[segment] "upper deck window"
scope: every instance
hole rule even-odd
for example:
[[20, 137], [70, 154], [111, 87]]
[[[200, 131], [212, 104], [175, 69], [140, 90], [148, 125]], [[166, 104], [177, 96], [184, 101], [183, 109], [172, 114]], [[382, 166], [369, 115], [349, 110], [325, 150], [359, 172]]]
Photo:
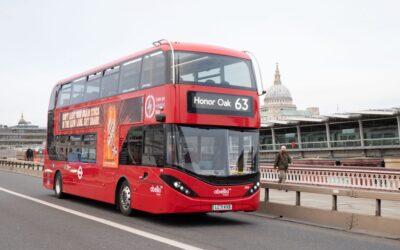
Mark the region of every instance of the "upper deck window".
[[52, 91], [51, 93], [51, 97], [50, 98], [48, 110], [50, 110], [54, 109], [55, 106], [56, 94], [59, 88], [59, 86], [55, 86]]
[[140, 58], [124, 63], [121, 67], [121, 74], [120, 78], [119, 91], [120, 93], [124, 93], [135, 90], [139, 89], [140, 75], [141, 66], [142, 58]]
[[119, 70], [120, 66], [117, 66], [106, 70], [102, 79], [101, 86], [101, 97], [106, 97], [110, 96], [115, 95], [118, 93]]
[[101, 72], [98, 73], [90, 76], [89, 75], [89, 79], [87, 83], [84, 100], [87, 101], [98, 99], [100, 97], [101, 81]]
[[86, 81], [86, 77], [84, 77], [73, 82], [72, 85], [72, 91], [70, 104], [75, 104], [79, 103], [83, 101], [85, 86]]
[[71, 91], [71, 85], [69, 82], [68, 84], [64, 84], [61, 89], [59, 93], [58, 98], [57, 107], [62, 107], [68, 105], [69, 105], [70, 101]]
[[166, 82], [166, 72], [165, 68], [166, 62], [165, 54], [163, 52], [159, 51], [145, 56], [144, 57], [142, 69], [141, 80], [142, 88], [144, 88], [158, 85], [162, 84]]
[[203, 53], [191, 52], [178, 52], [175, 53], [175, 64], [177, 76], [177, 82], [182, 83], [206, 85], [224, 87], [234, 87], [256, 89], [256, 83], [253, 75], [251, 61], [240, 58]]

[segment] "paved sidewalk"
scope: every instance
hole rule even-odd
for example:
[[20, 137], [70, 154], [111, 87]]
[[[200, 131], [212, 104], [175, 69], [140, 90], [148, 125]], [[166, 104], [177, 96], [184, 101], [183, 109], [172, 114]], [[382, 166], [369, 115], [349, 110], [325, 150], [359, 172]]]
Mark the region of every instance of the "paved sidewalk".
[[[338, 196], [338, 211], [356, 213], [370, 215], [375, 215], [375, 200], [371, 199], [367, 199], [346, 197], [342, 197]], [[301, 206], [318, 208], [323, 209], [331, 210], [332, 206], [332, 196], [328, 195], [308, 193], [301, 192]], [[295, 205], [295, 192], [291, 191], [285, 192], [285, 190], [278, 190], [270, 189], [270, 201], [275, 203], [279, 203], [291, 205]], [[382, 200], [382, 207], [381, 213], [383, 217], [391, 217], [399, 219], [400, 217], [400, 202], [392, 201], [388, 201]], [[264, 189], [261, 189], [261, 200], [264, 201]]]

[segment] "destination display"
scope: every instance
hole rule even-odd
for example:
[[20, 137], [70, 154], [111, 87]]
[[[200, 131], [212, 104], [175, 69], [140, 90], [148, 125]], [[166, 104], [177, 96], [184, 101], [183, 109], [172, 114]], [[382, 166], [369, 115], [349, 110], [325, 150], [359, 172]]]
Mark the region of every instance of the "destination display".
[[187, 96], [188, 106], [188, 113], [210, 114], [225, 115], [239, 116], [252, 117], [254, 110], [253, 104], [254, 102], [253, 97], [247, 96], [243, 96], [212, 93], [204, 92], [200, 92], [190, 91]]

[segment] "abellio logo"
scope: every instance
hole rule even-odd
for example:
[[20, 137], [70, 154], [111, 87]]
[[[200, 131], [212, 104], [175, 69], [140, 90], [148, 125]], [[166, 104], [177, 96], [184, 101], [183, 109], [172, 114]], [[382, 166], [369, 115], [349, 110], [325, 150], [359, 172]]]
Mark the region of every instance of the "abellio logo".
[[225, 188], [221, 189], [217, 189], [213, 191], [214, 195], [216, 195], [229, 196], [231, 189], [231, 188]]
[[162, 191], [163, 186], [155, 185], [157, 186], [152, 185], [150, 188], [150, 192], [157, 194], [155, 195], [160, 195]]

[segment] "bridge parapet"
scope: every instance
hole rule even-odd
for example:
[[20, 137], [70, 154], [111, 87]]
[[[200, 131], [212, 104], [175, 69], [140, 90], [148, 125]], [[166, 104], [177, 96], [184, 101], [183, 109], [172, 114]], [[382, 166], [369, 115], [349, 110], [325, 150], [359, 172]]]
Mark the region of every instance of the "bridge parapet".
[[[307, 185], [289, 184], [281, 184], [268, 182], [260, 184], [265, 193], [264, 199], [260, 204], [259, 213], [288, 218], [294, 220], [336, 228], [348, 231], [353, 231], [399, 239], [400, 237], [400, 219], [391, 217], [381, 217], [381, 208], [382, 200], [389, 201], [400, 202], [400, 193], [396, 192], [377, 191], [367, 190], [361, 190], [345, 188], [320, 187]], [[375, 200], [375, 216], [341, 211], [338, 211], [338, 196], [347, 197], [369, 199]], [[301, 205], [301, 192], [316, 194], [329, 195], [332, 197], [332, 209], [323, 209], [315, 207], [307, 207]], [[293, 191], [296, 192], [295, 201], [295, 205], [290, 205], [279, 203], [270, 202], [270, 191], [272, 189]]]
[[12, 160], [6, 159], [0, 159], [0, 168], [4, 169], [4, 170], [22, 173], [38, 177], [42, 177], [42, 172], [44, 168], [43, 163], [31, 161]]
[[[301, 165], [292, 165], [288, 170], [286, 182], [289, 184], [298, 184], [320, 186], [332, 187], [351, 188], [372, 190], [391, 191], [400, 191], [400, 170], [393, 169], [358, 167], [341, 167], [323, 166]], [[260, 169], [262, 182], [277, 182], [279, 177], [279, 172], [271, 166], [262, 166]]]

